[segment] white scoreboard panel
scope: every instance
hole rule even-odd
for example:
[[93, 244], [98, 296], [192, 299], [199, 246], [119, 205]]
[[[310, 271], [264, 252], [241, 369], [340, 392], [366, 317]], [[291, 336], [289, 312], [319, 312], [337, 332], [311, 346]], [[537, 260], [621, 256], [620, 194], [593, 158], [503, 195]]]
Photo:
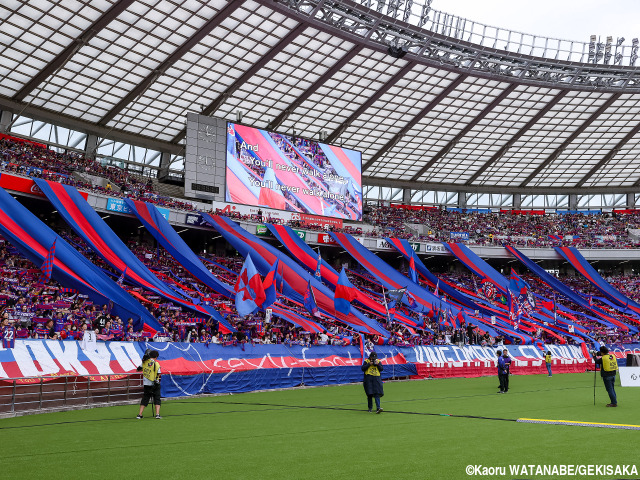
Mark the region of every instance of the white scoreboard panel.
[[185, 161], [185, 197], [206, 200], [225, 201], [226, 149], [226, 120], [192, 113], [187, 113], [187, 127]]

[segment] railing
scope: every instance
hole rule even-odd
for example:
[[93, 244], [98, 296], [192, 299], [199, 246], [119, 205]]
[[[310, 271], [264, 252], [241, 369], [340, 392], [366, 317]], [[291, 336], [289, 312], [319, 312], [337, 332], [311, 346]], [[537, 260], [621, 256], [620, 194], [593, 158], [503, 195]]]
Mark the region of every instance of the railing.
[[561, 39], [529, 34], [484, 24], [444, 12], [430, 9], [431, 0], [353, 0], [357, 3], [395, 19], [408, 23], [445, 36], [454, 38], [477, 45], [532, 56], [574, 62], [608, 65], [635, 65], [638, 55], [638, 38], [631, 39], [631, 45], [623, 45], [625, 38], [609, 36], [604, 39], [594, 36], [587, 42]]
[[133, 401], [139, 399], [143, 393], [142, 375], [138, 373], [132, 374], [119, 374], [80, 376], [18, 378], [0, 379], [0, 416], [28, 413], [35, 413], [46, 410], [63, 410], [69, 408], [80, 408], [92, 406], [99, 404], [114, 404]]

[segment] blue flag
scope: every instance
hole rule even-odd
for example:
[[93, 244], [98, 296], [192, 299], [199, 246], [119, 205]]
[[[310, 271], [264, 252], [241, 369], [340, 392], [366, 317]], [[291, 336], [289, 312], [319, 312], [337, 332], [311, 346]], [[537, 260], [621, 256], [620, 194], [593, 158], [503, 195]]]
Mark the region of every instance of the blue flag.
[[320, 253], [318, 253], [317, 264], [317, 266], [315, 272], [315, 278], [321, 281], [321, 269], [322, 261]]
[[307, 287], [304, 293], [304, 307], [311, 315], [316, 317], [320, 317], [320, 313], [317, 306], [310, 281], [310, 279], [307, 283]]

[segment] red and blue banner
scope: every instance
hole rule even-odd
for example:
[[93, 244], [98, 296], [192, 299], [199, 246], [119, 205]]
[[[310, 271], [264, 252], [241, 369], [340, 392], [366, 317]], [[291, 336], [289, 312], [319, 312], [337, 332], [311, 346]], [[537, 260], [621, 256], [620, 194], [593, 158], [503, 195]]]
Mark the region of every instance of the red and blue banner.
[[314, 290], [318, 307], [321, 311], [336, 318], [337, 320], [358, 331], [374, 335], [389, 336], [389, 332], [376, 322], [355, 309], [354, 308], [348, 316], [336, 311], [334, 305], [334, 293], [282, 252], [251, 234], [226, 217], [203, 214], [203, 218], [221, 234], [244, 258], [250, 253], [257, 253], [253, 258], [256, 269], [262, 274], [266, 274], [276, 260], [280, 259], [281, 271], [284, 284], [283, 295], [300, 304], [304, 303], [303, 298], [307, 283], [310, 279]]
[[334, 302], [336, 310], [346, 315], [351, 311], [351, 303], [356, 297], [355, 289], [349, 280], [343, 267], [340, 273], [334, 297]]
[[274, 305], [272, 309], [273, 316], [277, 316], [300, 328], [305, 332], [314, 333], [321, 333], [327, 329], [319, 323], [301, 315], [298, 313], [282, 307], [278, 305]]
[[[319, 270], [322, 281], [336, 289], [339, 273], [311, 249], [290, 227], [281, 225], [266, 224], [270, 231], [287, 250], [292, 258], [296, 259], [299, 263], [315, 276]], [[359, 303], [362, 306], [381, 317], [387, 317], [387, 311], [385, 305], [365, 292], [356, 288], [355, 290], [356, 296], [354, 301]], [[420, 324], [415, 322], [403, 312], [396, 311], [396, 320], [407, 322], [414, 326]], [[420, 310], [422, 308], [411, 304], [408, 306], [412, 309]]]
[[203, 318], [211, 317], [218, 322], [220, 329], [223, 333], [229, 333], [236, 330], [214, 309], [207, 306], [194, 304], [191, 298], [187, 300], [152, 273], [126, 246], [97, 213], [78, 192], [75, 187], [41, 179], [35, 179], [36, 184], [58, 211], [63, 218], [82, 239], [107, 263], [120, 272], [124, 272], [125, 268], [128, 279], [140, 286], [156, 293], [175, 303], [194, 311]]
[[455, 243], [443, 242], [443, 245], [473, 273], [480, 277], [481, 279], [490, 281], [505, 293], [508, 291], [509, 284], [508, 280], [466, 246], [459, 243]]
[[[593, 314], [592, 319], [608, 327], [618, 327], [620, 322], [602, 310], [592, 305], [580, 295], [564, 284], [514, 247], [507, 244], [505, 247], [517, 260], [556, 292], [559, 293], [569, 300]], [[554, 308], [565, 312], [567, 309], [559, 305], [554, 301], [549, 306], [550, 301], [546, 301], [540, 302], [542, 306], [546, 306], [553, 316]], [[579, 325], [562, 318], [563, 319], [557, 319], [572, 326], [585, 334], [589, 332]]]
[[56, 242], [55, 254], [52, 258], [52, 266], [51, 277], [66, 288], [71, 288], [88, 296], [93, 302], [104, 305], [113, 300], [113, 313], [124, 319], [133, 318], [136, 328], [154, 332], [161, 329], [160, 325], [146, 309], [113, 281], [98, 267], [93, 264], [4, 190], [0, 188], [0, 232], [19, 252], [23, 256], [35, 264], [41, 264], [49, 253], [51, 245]]
[[[114, 374], [125, 375], [135, 373], [147, 348], [159, 351], [159, 361], [163, 372], [162, 395], [166, 397], [188, 396], [203, 393], [232, 393], [264, 389], [287, 388], [302, 385], [323, 385], [362, 382], [362, 354], [358, 346], [350, 346], [252, 345], [224, 346], [213, 344], [122, 342], [98, 342], [95, 350], [81, 350], [79, 341], [33, 340], [16, 340], [14, 349], [0, 349], [0, 381], [12, 378], [23, 378], [19, 382], [25, 384], [39, 382], [38, 377], [55, 378], [63, 376], [99, 378], [103, 375]], [[401, 347], [378, 345], [374, 348], [385, 368], [383, 378], [415, 376], [426, 368], [435, 376], [459, 376], [455, 370], [472, 373], [470, 367], [483, 367], [481, 375], [494, 374], [496, 358], [495, 348], [474, 345], [459, 347], [452, 345]], [[511, 373], [546, 373], [543, 351], [532, 345], [511, 345], [506, 347], [513, 361]], [[544, 345], [544, 351], [550, 350], [557, 366], [571, 365], [575, 371], [583, 371], [591, 362], [578, 345]], [[619, 365], [625, 365], [626, 353], [640, 354], [640, 344], [610, 346], [610, 350], [618, 359]], [[287, 315], [286, 310], [273, 313]]]
[[[637, 315], [640, 315], [640, 304], [629, 298], [613, 287], [605, 280], [597, 272], [580, 253], [575, 247], [555, 247], [555, 250], [560, 254], [585, 278], [608, 298], [622, 307]], [[636, 327], [629, 326], [629, 330], [635, 333], [639, 332]]]
[[153, 236], [169, 253], [174, 259], [196, 278], [214, 291], [223, 295], [228, 298], [232, 298], [234, 293], [231, 287], [214, 276], [202, 263], [198, 257], [188, 246], [169, 223], [156, 206], [145, 202], [128, 199], [124, 199], [125, 203], [130, 211], [135, 214], [145, 227]]
[[251, 259], [251, 255], [247, 255], [244, 263], [235, 285], [235, 304], [239, 316], [244, 317], [255, 312], [264, 302], [266, 298], [262, 281]]

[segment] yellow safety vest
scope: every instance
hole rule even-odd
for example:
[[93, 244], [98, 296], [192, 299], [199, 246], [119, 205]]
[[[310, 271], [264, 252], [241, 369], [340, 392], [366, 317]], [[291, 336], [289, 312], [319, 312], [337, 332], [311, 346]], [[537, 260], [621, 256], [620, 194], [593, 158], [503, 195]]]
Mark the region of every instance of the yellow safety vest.
[[143, 376], [149, 380], [153, 382], [158, 378], [158, 374], [160, 367], [158, 362], [153, 359], [149, 359], [144, 361], [142, 365], [143, 369]]
[[[379, 376], [381, 375], [379, 369], [373, 364], [371, 364], [365, 372], [366, 375]], [[368, 363], [368, 360], [365, 361]]]
[[611, 354], [609, 354], [602, 357], [602, 366], [603, 370], [607, 372], [616, 371], [618, 370], [618, 366], [616, 357]]
[[550, 363], [552, 362], [551, 357], [551, 355], [546, 355], [545, 358], [546, 363]]

